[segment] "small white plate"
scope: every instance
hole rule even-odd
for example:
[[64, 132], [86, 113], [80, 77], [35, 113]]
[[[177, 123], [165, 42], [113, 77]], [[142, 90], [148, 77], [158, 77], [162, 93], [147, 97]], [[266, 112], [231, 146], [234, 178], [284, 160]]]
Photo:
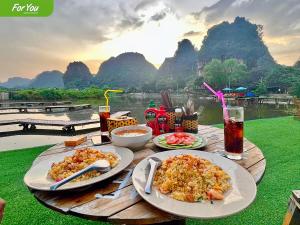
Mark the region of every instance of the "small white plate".
[[[96, 177], [87, 180], [75, 182], [70, 182], [58, 188], [56, 191], [76, 189], [91, 185], [100, 182], [113, 176], [125, 169], [133, 160], [134, 155], [132, 151], [127, 148], [113, 146], [111, 145], [104, 146], [94, 146], [90, 148], [103, 151], [104, 152], [111, 152], [115, 154], [119, 157], [119, 161], [116, 167], [108, 172]], [[76, 150], [70, 151], [53, 155], [45, 158], [47, 159], [41, 161], [37, 164], [32, 167], [26, 174], [24, 178], [24, 181], [27, 186], [33, 189], [45, 191], [51, 191], [49, 187], [55, 183], [48, 175], [48, 173], [51, 167], [52, 163], [62, 162], [66, 156], [70, 156], [74, 154]]]
[[184, 154], [188, 154], [201, 157], [210, 161], [221, 168], [228, 173], [231, 179], [232, 188], [228, 191], [225, 194], [224, 200], [218, 201], [213, 201], [213, 204], [209, 201], [190, 203], [176, 200], [166, 195], [161, 193], [154, 187], [151, 194], [145, 194], [144, 189], [148, 175], [148, 159], [149, 157], [141, 161], [134, 169], [132, 179], [137, 192], [150, 204], [160, 209], [169, 213], [184, 217], [206, 219], [219, 218], [229, 216], [237, 213], [248, 207], [255, 199], [257, 190], [255, 181], [250, 173], [245, 169], [236, 163], [230, 160], [216, 154], [200, 151], [182, 149], [182, 150], [165, 151], [149, 156], [152, 157], [156, 157], [162, 160], [165, 160], [172, 156]]

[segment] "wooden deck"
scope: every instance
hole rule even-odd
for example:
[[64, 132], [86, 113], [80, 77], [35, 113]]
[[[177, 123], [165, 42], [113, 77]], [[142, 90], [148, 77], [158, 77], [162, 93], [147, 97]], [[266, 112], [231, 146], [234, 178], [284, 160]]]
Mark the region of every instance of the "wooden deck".
[[18, 124], [19, 122], [19, 120], [3, 120], [5, 121], [0, 121], [0, 126], [11, 125]]
[[[36, 125], [43, 126], [51, 126], [62, 127], [62, 130], [65, 131], [69, 132], [70, 131], [74, 132], [76, 126], [80, 126], [94, 124], [98, 124], [100, 125], [99, 119], [82, 120], [74, 121], [54, 120], [46, 120], [32, 119], [26, 118], [28, 119], [24, 119], [4, 120], [0, 121], [0, 126], [13, 125], [17, 125], [22, 126], [24, 131], [32, 130], [36, 129]], [[111, 114], [111, 118], [114, 118], [127, 115], [127, 116], [130, 115], [131, 111], [118, 111], [118, 112]]]
[[48, 106], [63, 105], [72, 104], [72, 102], [70, 101], [47, 101], [43, 102], [39, 101], [26, 102], [22, 101], [4, 101], [0, 102], [0, 107], [20, 106], [35, 106], [33, 105]]
[[[292, 105], [294, 104], [293, 99], [292, 97], [262, 97], [264, 96], [258, 97], [231, 97], [227, 96], [226, 98], [225, 96], [227, 102], [233, 102], [239, 105], [244, 106], [250, 105], [253, 104], [267, 104], [279, 106], [279, 105], [283, 105], [287, 106]], [[212, 97], [217, 101], [219, 101], [215, 98], [217, 97]]]
[[17, 125], [22, 126], [24, 131], [37, 129], [36, 128], [37, 125], [42, 126], [53, 126], [62, 127], [62, 130], [67, 132], [72, 131], [74, 132], [76, 126], [80, 126], [94, 124], [99, 124], [99, 119], [85, 120], [74, 121], [54, 120], [46, 120], [26, 119], [18, 119], [16, 120], [10, 120], [0, 121], [0, 126], [9, 125]]
[[27, 106], [14, 106], [4, 107], [0, 107], [0, 111], [9, 110], [18, 110], [21, 114], [21, 112], [26, 113], [30, 111], [28, 110], [42, 110], [46, 112], [52, 112], [53, 109], [65, 109], [69, 111], [81, 110], [82, 109], [92, 108], [91, 104], [80, 104], [78, 105], [69, 104], [65, 105], [53, 105], [45, 106], [41, 105]]
[[254, 103], [263, 104], [274, 104], [276, 105], [281, 104], [285, 104], [289, 105], [293, 104], [293, 98], [291, 97], [237, 97], [239, 98], [235, 98], [235, 100], [245, 101], [249, 101]]

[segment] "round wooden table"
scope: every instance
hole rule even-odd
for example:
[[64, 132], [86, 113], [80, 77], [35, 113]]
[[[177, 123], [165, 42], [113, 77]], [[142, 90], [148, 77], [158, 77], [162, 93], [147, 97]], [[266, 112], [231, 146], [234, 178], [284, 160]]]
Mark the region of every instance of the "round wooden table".
[[[168, 224], [185, 224], [184, 218], [180, 218], [162, 211], [152, 206], [146, 202], [138, 195], [133, 186], [130, 177], [132, 170], [139, 161], [152, 154], [160, 150], [150, 141], [142, 150], [135, 152], [134, 156], [134, 160], [127, 170], [104, 182], [98, 183], [87, 189], [75, 192], [49, 192], [30, 190], [37, 200], [46, 206], [52, 209], [65, 214], [69, 214], [83, 218], [105, 221], [115, 224], [151, 224], [155, 223]], [[263, 178], [266, 165], [266, 161], [263, 154], [259, 148], [245, 138], [244, 143], [244, 150], [246, 157], [240, 161], [235, 161], [249, 171], [257, 183]], [[223, 129], [201, 125], [199, 128], [199, 134], [203, 136], [207, 139], [207, 146], [201, 150], [212, 152], [224, 149], [224, 142]], [[88, 136], [88, 141], [72, 149], [64, 147], [63, 143], [53, 146], [38, 156], [33, 165], [42, 160], [47, 160], [47, 157], [59, 153], [82, 148], [94, 146], [91, 141], [92, 134]]]

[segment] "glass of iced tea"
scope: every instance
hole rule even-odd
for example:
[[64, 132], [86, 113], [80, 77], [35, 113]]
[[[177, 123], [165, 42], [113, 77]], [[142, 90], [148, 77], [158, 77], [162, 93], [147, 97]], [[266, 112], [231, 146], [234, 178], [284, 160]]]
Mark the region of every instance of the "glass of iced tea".
[[243, 147], [243, 129], [244, 115], [244, 111], [243, 107], [233, 107], [229, 106], [228, 108], [227, 106], [228, 116], [228, 120], [224, 119], [224, 132], [225, 150], [226, 156], [231, 159], [237, 160], [241, 160], [242, 159]]
[[100, 124], [100, 128], [101, 132], [106, 132], [108, 131], [107, 120], [110, 116], [110, 106], [99, 106], [99, 110]]

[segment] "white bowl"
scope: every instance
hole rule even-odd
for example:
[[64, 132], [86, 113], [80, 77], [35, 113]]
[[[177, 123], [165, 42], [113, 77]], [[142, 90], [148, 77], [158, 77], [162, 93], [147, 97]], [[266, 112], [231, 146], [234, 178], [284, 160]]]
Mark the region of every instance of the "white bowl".
[[[144, 146], [152, 137], [152, 130], [151, 128], [147, 126], [137, 125], [133, 125], [129, 126], [126, 126], [117, 128], [111, 131], [111, 139], [113, 144], [117, 146], [123, 147], [134, 148], [139, 148]], [[130, 137], [126, 136], [122, 136], [116, 135], [117, 132], [125, 130], [136, 130], [139, 129], [145, 130], [148, 132], [146, 133], [141, 135]]]

